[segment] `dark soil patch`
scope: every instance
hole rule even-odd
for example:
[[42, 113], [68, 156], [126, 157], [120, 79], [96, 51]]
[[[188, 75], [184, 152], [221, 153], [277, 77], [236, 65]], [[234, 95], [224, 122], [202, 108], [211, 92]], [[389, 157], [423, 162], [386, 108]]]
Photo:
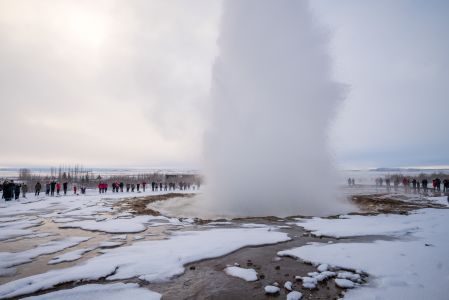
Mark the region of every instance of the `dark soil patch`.
[[154, 195], [142, 197], [138, 197], [130, 198], [121, 201], [114, 205], [115, 207], [119, 208], [119, 211], [128, 210], [137, 215], [146, 215], [159, 216], [161, 213], [152, 209], [148, 208], [148, 204], [159, 201], [163, 201], [174, 198], [190, 198], [196, 195], [195, 194], [177, 193], [169, 193], [162, 195]]
[[349, 199], [359, 208], [360, 212], [354, 212], [349, 214], [366, 215], [383, 213], [388, 214], [408, 214], [408, 212], [419, 209], [428, 208], [446, 208], [445, 206], [427, 201], [428, 200], [417, 201], [413, 201], [409, 200], [405, 201], [398, 199], [398, 197], [394, 198], [387, 194], [376, 194], [374, 195], [359, 195], [353, 196]]
[[[310, 242], [321, 242], [336, 241], [336, 239], [324, 237], [319, 238], [311, 236], [301, 228], [281, 229], [288, 233], [292, 240], [282, 243], [243, 248], [222, 257], [204, 260], [185, 265], [185, 272], [181, 275], [163, 283], [152, 283], [138, 282], [142, 285], [163, 295], [162, 300], [181, 299], [199, 299], [203, 300], [220, 299], [285, 299], [288, 292], [283, 286], [286, 281], [292, 281], [294, 290], [303, 292], [303, 299], [338, 299], [342, 297], [344, 289], [337, 287], [333, 279], [329, 279], [318, 284], [316, 289], [310, 290], [303, 288], [301, 281], [295, 280], [295, 276], [307, 276], [307, 273], [317, 271], [315, 266], [290, 257], [277, 257], [277, 252], [295, 247], [303, 246]], [[258, 274], [258, 281], [249, 282], [228, 275], [223, 271], [227, 266], [237, 264], [241, 267], [255, 269]], [[280, 293], [272, 296], [264, 294], [264, 286], [279, 283]], [[263, 218], [258, 218], [258, 223], [266, 223]], [[355, 238], [342, 241], [347, 242], [359, 239]]]

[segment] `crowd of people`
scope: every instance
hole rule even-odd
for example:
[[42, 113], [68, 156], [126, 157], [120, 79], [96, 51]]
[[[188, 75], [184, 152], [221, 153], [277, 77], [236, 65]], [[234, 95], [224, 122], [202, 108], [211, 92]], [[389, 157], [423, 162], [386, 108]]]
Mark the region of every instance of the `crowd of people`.
[[[376, 187], [385, 187], [389, 192], [393, 188], [396, 192], [401, 185], [406, 193], [413, 192], [422, 192], [426, 193], [430, 190], [436, 192], [440, 192], [449, 193], [449, 179], [442, 180], [437, 177], [431, 180], [431, 186], [429, 186], [430, 182], [426, 178], [420, 179], [409, 177], [404, 177], [401, 179], [398, 175], [393, 177], [388, 177], [384, 178], [380, 177], [376, 178], [375, 181]], [[348, 186], [354, 186], [354, 179], [349, 177], [348, 182]]]
[[28, 188], [27, 184], [23, 183], [15, 183], [14, 180], [6, 180], [1, 184], [0, 185], [0, 191], [2, 191], [2, 199], [6, 199], [4, 200], [9, 201], [12, 199], [19, 199], [21, 192], [24, 198], [25, 196], [26, 198], [26, 193], [28, 192]]
[[[107, 182], [100, 182], [97, 187], [100, 194], [107, 193], [109, 186], [111, 186], [113, 193], [125, 192], [138, 192], [142, 191], [145, 192], [147, 187], [147, 181], [127, 183], [114, 181], [109, 185]], [[20, 198], [20, 193], [25, 199], [28, 192], [28, 187], [26, 183], [15, 183], [14, 180], [5, 180], [0, 186], [0, 192], [2, 192], [2, 197], [7, 201]], [[69, 184], [67, 181], [61, 182], [54, 180], [45, 183], [44, 187], [38, 180], [34, 187], [34, 192], [35, 196], [39, 196], [43, 188], [45, 188], [45, 195], [50, 196], [54, 196], [67, 195], [69, 189]], [[181, 182], [177, 183], [173, 182], [157, 182], [153, 181], [151, 184], [151, 188], [153, 192], [162, 191], [175, 191], [176, 189], [183, 190], [200, 189], [200, 183], [198, 182], [194, 184], [186, 182]], [[87, 187], [83, 185], [78, 188], [77, 184], [72, 184], [71, 190], [73, 191], [73, 194], [78, 195], [78, 193], [85, 194]]]
[[[200, 184], [198, 183], [195, 185], [185, 182], [181, 182], [177, 183], [173, 182], [157, 182], [153, 181], [151, 184], [151, 188], [153, 192], [162, 191], [174, 191], [178, 188], [180, 190], [189, 190], [193, 189], [200, 188]], [[132, 183], [116, 182], [111, 183], [112, 192], [124, 192], [126, 187], [126, 192], [136, 192], [134, 191], [140, 192], [141, 188], [144, 193], [146, 190], [147, 182], [143, 181], [143, 182]], [[99, 182], [98, 187], [99, 193], [106, 193], [108, 189], [109, 184], [105, 182]]]

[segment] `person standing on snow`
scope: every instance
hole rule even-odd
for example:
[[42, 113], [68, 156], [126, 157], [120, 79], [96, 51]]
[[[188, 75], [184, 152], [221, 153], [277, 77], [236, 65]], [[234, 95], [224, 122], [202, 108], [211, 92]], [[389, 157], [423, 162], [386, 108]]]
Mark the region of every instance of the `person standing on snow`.
[[13, 195], [10, 188], [10, 182], [7, 180], [6, 179], [3, 183], [2, 189], [3, 191], [2, 198], [6, 199], [4, 200], [6, 201], [10, 201], [12, 199]]
[[47, 182], [46, 185], [46, 195], [50, 195], [50, 182]]
[[417, 181], [415, 178], [413, 178], [412, 183], [412, 185], [414, 193], [416, 193], [416, 189]]
[[448, 191], [449, 187], [449, 181], [448, 179], [444, 179], [443, 182], [443, 192], [448, 192], [449, 190]]
[[20, 184], [15, 184], [14, 187], [14, 196], [15, 200], [18, 200], [20, 196], [21, 186]]
[[439, 193], [441, 190], [441, 182], [440, 178], [436, 178], [435, 180], [436, 182], [436, 188]]
[[388, 193], [389, 191], [390, 193], [391, 187], [391, 185], [390, 178], [386, 178], [385, 180]]
[[54, 196], [54, 194], [56, 186], [56, 182], [53, 180], [50, 184], [50, 190], [51, 196]]
[[41, 183], [39, 182], [37, 182], [35, 186], [35, 196], [39, 196], [41, 189]]
[[56, 184], [56, 190], [58, 197], [60, 194], [61, 184], [58, 182]]
[[428, 185], [427, 187], [428, 183], [428, 180], [426, 179], [424, 179], [421, 181], [422, 185], [422, 186], [424, 193], [427, 193]]
[[64, 182], [63, 185], [63, 190], [65, 196], [67, 193], [68, 186], [68, 182]]
[[26, 193], [28, 192], [28, 188], [26, 184], [22, 184], [22, 197], [25, 198], [26, 198]]

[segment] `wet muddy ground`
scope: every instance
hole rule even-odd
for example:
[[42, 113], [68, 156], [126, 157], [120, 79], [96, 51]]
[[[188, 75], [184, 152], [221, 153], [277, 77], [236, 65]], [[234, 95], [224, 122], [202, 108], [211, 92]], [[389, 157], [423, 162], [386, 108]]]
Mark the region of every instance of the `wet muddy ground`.
[[[310, 290], [303, 288], [301, 282], [295, 280], [295, 276], [307, 276], [307, 272], [316, 272], [316, 267], [289, 257], [278, 257], [277, 252], [287, 249], [302, 246], [310, 242], [336, 242], [334, 238], [315, 238], [299, 227], [294, 226], [290, 228], [283, 228], [279, 230], [288, 233], [292, 240], [287, 242], [271, 245], [244, 248], [222, 257], [189, 264], [185, 266], [186, 270], [184, 274], [166, 283], [156, 284], [147, 284], [151, 289], [164, 295], [162, 299], [272, 299], [276, 296], [284, 300], [288, 291], [283, 288], [285, 281], [292, 281], [294, 289], [299, 290], [303, 293], [305, 299], [337, 299], [341, 297], [344, 290], [336, 286], [333, 280], [327, 280], [318, 284], [317, 289]], [[254, 282], [247, 282], [241, 279], [226, 275], [222, 270], [228, 266], [237, 264], [245, 268], [254, 268], [258, 274], [258, 280]], [[265, 295], [264, 286], [271, 285], [277, 282], [281, 288], [280, 294], [274, 296]], [[272, 225], [285, 225], [285, 222], [273, 222], [267, 223], [265, 219], [256, 219], [252, 218], [250, 222]], [[361, 237], [363, 238], [344, 239], [345, 242], [358, 241], [364, 241], [368, 242], [382, 237]]]
[[[327, 280], [319, 284], [316, 289], [310, 290], [303, 288], [301, 282], [295, 281], [295, 276], [307, 276], [307, 273], [316, 271], [316, 267], [289, 257], [277, 257], [276, 252], [304, 245], [311, 242], [331, 243], [336, 242], [368, 242], [381, 239], [392, 239], [380, 236], [368, 236], [343, 239], [339, 239], [313, 236], [298, 226], [285, 224], [294, 220], [293, 218], [280, 219], [273, 217], [234, 219], [231, 224], [209, 225], [210, 220], [204, 220], [196, 219], [192, 226], [184, 227], [177, 227], [169, 225], [149, 228], [144, 232], [133, 234], [128, 234], [124, 245], [134, 243], [133, 237], [137, 235], [144, 236], [144, 240], [165, 239], [173, 230], [206, 230], [213, 226], [222, 228], [237, 227], [246, 223], [255, 223], [278, 227], [280, 231], [288, 233], [291, 240], [286, 242], [270, 245], [243, 248], [222, 257], [204, 260], [186, 265], [185, 272], [181, 275], [163, 283], [148, 283], [137, 278], [129, 279], [124, 282], [135, 282], [154, 291], [161, 293], [164, 299], [261, 299], [284, 298], [288, 292], [283, 288], [284, 282], [289, 281], [293, 282], [293, 287], [301, 291], [304, 295], [303, 299], [337, 299], [343, 296], [344, 290], [336, 286], [333, 280]], [[77, 236], [90, 236], [90, 240], [57, 253], [58, 255], [81, 248], [89, 247], [104, 241], [109, 241], [117, 235], [78, 229], [61, 229], [54, 223], [48, 219], [41, 225], [36, 227], [39, 231], [54, 234], [47, 237], [30, 239], [24, 238], [0, 243], [0, 251], [16, 252], [29, 249], [38, 244], [48, 242], [56, 237]], [[398, 196], [383, 194], [349, 196], [350, 200], [356, 205], [359, 211], [354, 213], [361, 214], [396, 213], [405, 214], [413, 210], [429, 207], [440, 208], [440, 206], [425, 200], [411, 202]], [[85, 254], [80, 260], [51, 265], [47, 262], [57, 254], [42, 255], [35, 259], [30, 263], [17, 266], [16, 275], [0, 277], [0, 284], [28, 276], [45, 272], [52, 269], [64, 268], [79, 264], [86, 260], [99, 254], [100, 248]], [[138, 215], [147, 214], [159, 216], [159, 212], [148, 208], [149, 203], [182, 197], [192, 197], [192, 194], [174, 194], [127, 199], [114, 204], [114, 213], [127, 212]], [[250, 282], [224, 274], [223, 269], [231, 264], [255, 269], [258, 274], [258, 281]], [[263, 287], [276, 282], [281, 286], [280, 294], [273, 296], [266, 296]], [[111, 281], [98, 280], [93, 282], [73, 283], [64, 284], [53, 290], [71, 287], [81, 284], [92, 283], [111, 283]], [[369, 284], [369, 277], [364, 276], [365, 284]]]

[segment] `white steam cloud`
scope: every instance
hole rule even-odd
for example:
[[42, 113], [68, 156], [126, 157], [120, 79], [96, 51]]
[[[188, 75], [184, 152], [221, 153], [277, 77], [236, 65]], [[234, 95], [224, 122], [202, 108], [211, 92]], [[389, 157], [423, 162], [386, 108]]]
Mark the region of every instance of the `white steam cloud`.
[[225, 214], [254, 216], [279, 215], [323, 215], [342, 212], [347, 206], [337, 200], [337, 183], [335, 173], [329, 153], [327, 133], [339, 103], [344, 97], [344, 87], [331, 79], [327, 32], [316, 23], [307, 1], [288, 0], [278, 1], [264, 0], [225, 1], [218, 44], [219, 52], [213, 69], [211, 122], [205, 141], [206, 170], [210, 204]]

